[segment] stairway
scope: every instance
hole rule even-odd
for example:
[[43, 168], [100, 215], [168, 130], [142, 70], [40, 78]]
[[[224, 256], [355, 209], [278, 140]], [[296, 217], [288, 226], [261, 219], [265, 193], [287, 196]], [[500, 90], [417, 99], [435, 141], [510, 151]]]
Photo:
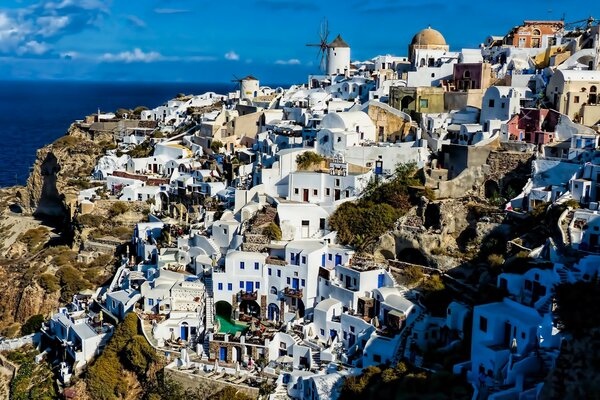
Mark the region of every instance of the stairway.
[[548, 296], [548, 298], [538, 307], [538, 311], [543, 315], [549, 312], [550, 312], [552, 303], [552, 296]]
[[289, 386], [285, 383], [281, 383], [276, 386], [275, 390], [270, 397], [270, 399], [283, 400], [289, 399], [289, 396], [287, 392], [287, 386]]
[[314, 367], [316, 367], [320, 365], [321, 363], [320, 351], [312, 351], [311, 349], [312, 365]]
[[293, 339], [295, 343], [296, 344], [300, 344], [302, 342], [302, 338], [295, 332], [292, 330], [290, 330], [289, 334]]
[[214, 326], [214, 321], [215, 317], [214, 312], [214, 296], [212, 278], [213, 277], [209, 276], [204, 278], [204, 282], [206, 291], [205, 303], [206, 326], [206, 330], [212, 330]]
[[560, 279], [560, 283], [566, 283], [570, 280], [569, 279], [568, 273], [564, 267], [560, 267], [556, 269]]
[[209, 360], [209, 356], [208, 358], [209, 352], [209, 340], [208, 335], [209, 334], [205, 333], [203, 344], [203, 353], [201, 357], [201, 361], [202, 361], [208, 362]]
[[221, 252], [220, 248], [212, 238], [206, 236], [206, 240], [213, 250], [215, 254], [220, 255], [221, 253]]

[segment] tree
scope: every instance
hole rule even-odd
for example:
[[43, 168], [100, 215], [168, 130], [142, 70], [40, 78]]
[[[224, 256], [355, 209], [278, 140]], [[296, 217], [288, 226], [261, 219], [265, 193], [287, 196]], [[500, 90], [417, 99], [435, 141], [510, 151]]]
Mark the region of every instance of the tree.
[[24, 335], [28, 335], [36, 332], [39, 331], [44, 321], [44, 317], [40, 313], [29, 318], [21, 328], [21, 333]]
[[210, 146], [211, 150], [215, 153], [219, 153], [220, 149], [224, 146], [222, 142], [218, 140], [213, 140]]
[[272, 222], [271, 222], [262, 230], [262, 234], [266, 236], [271, 240], [281, 240], [282, 236], [282, 232], [280, 228], [276, 223]]
[[299, 169], [305, 170], [309, 168], [313, 165], [318, 164], [325, 160], [324, 157], [317, 153], [311, 151], [307, 151], [299, 155], [295, 158]]

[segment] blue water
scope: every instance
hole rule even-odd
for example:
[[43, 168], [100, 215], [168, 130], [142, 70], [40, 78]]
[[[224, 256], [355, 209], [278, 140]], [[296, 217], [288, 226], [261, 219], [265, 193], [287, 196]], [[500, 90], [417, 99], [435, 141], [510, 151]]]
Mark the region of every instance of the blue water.
[[141, 105], [151, 108], [158, 106], [179, 93], [196, 94], [212, 91], [223, 94], [235, 90], [234, 84], [173, 83], [107, 83], [85, 82], [25, 81], [0, 81], [0, 187], [11, 186], [17, 184], [25, 184], [30, 168], [35, 160], [36, 150], [64, 135], [72, 121], [96, 112], [99, 107], [103, 111], [114, 111], [119, 108], [134, 108]]

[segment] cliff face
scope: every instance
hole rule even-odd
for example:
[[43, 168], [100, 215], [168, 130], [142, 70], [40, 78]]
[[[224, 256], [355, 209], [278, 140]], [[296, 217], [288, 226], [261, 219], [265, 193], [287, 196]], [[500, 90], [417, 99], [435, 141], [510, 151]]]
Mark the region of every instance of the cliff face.
[[22, 205], [26, 213], [43, 216], [59, 217], [67, 214], [71, 200], [75, 198], [81, 187], [77, 186], [77, 179], [89, 177], [98, 158], [104, 154], [105, 150], [98, 142], [90, 139], [89, 135], [74, 123], [69, 129], [67, 134], [53, 143], [38, 150], [36, 160], [27, 182], [27, 186], [22, 201]]

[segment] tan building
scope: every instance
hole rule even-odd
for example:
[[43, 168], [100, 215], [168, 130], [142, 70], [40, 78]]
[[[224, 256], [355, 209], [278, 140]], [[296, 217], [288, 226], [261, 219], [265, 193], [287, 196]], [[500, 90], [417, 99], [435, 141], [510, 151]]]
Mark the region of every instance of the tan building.
[[594, 125], [600, 123], [600, 71], [584, 70], [557, 70], [550, 80], [546, 90], [546, 96], [554, 105], [555, 110], [566, 115], [573, 120], [588, 126]]
[[390, 87], [389, 105], [408, 114], [414, 119], [418, 121], [421, 113], [440, 113], [444, 111], [444, 89], [440, 87]]
[[391, 107], [386, 104], [378, 102], [369, 102], [368, 104], [367, 113], [375, 125], [376, 129], [377, 139], [380, 142], [390, 142], [394, 143], [402, 140], [411, 132], [411, 122], [407, 115], [394, 108]]
[[414, 54], [415, 50], [425, 49], [434, 50], [438, 50], [449, 51], [449, 47], [447, 44], [445, 39], [442, 34], [438, 31], [429, 27], [418, 32], [413, 38], [409, 47], [409, 59], [412, 61], [414, 58]]

